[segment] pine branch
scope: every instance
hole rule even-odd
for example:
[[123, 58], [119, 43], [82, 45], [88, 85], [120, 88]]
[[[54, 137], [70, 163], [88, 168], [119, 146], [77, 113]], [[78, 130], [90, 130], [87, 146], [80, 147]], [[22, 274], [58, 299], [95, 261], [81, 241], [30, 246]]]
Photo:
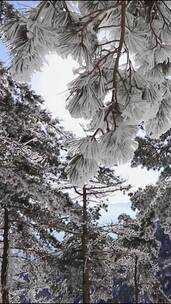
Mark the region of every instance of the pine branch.
[[121, 55], [122, 48], [123, 48], [125, 33], [125, 24], [126, 8], [127, 2], [126, 0], [122, 0], [121, 3], [121, 23], [120, 38], [119, 45], [117, 49], [117, 55], [114, 66], [113, 75], [113, 89], [111, 102], [113, 103], [117, 102], [116, 101], [115, 97], [117, 93], [117, 73], [119, 64], [119, 60]]

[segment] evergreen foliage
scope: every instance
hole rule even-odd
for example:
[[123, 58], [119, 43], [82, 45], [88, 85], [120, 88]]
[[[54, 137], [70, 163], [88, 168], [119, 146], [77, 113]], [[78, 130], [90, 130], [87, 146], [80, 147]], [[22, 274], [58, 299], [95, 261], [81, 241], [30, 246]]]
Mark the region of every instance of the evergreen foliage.
[[[89, 1], [57, 1], [50, 0], [39, 2], [35, 7], [23, 12], [17, 10], [5, 0], [0, 2], [0, 29], [3, 41], [10, 50], [11, 60], [10, 75], [0, 63], [0, 204], [2, 211], [0, 215], [2, 244], [1, 251], [1, 285], [2, 303], [18, 302], [33, 302], [43, 303], [46, 298], [47, 303], [63, 302], [71, 303], [81, 301], [87, 304], [91, 302], [106, 301], [112, 297], [112, 288], [118, 288], [119, 283], [123, 289], [131, 288], [132, 303], [170, 303], [169, 294], [161, 282], [162, 270], [160, 258], [161, 250], [156, 239], [156, 228], [159, 221], [166, 233], [171, 234], [171, 224], [170, 143], [171, 87], [170, 82], [171, 62], [171, 24], [170, 20], [171, 6], [170, 1], [162, 0], [151, 1], [143, 0]], [[56, 52], [63, 58], [70, 56], [79, 63], [79, 67], [75, 72], [76, 76], [68, 87], [69, 95], [66, 101], [66, 107], [73, 118], [85, 118], [87, 137], [76, 139], [70, 134], [65, 132], [57, 119], [52, 119], [51, 115], [43, 108], [43, 100], [32, 91], [24, 82], [28, 82], [35, 71], [39, 71], [45, 60], [45, 55]], [[108, 208], [104, 197], [116, 191], [130, 189], [109, 167], [131, 160], [137, 147], [133, 161], [133, 165], [141, 164], [149, 169], [161, 170], [161, 175], [156, 185], [150, 185], [131, 194], [132, 208], [138, 212], [135, 220], [126, 215], [121, 215], [117, 224], [100, 226], [98, 222], [101, 208]], [[135, 140], [139, 126], [146, 131], [147, 137]], [[57, 233], [64, 231], [64, 237], [61, 243], [57, 238]], [[119, 301], [113, 291], [113, 300], [123, 304], [124, 296]], [[115, 239], [111, 238], [110, 233], [117, 235]], [[67, 172], [71, 185], [66, 181]], [[66, 158], [66, 147], [70, 152]]]
[[[32, 284], [32, 294], [31, 301], [35, 302], [35, 292], [45, 284], [42, 281], [49, 271], [45, 269], [52, 248], [60, 248], [60, 244], [51, 233], [53, 230], [60, 231], [64, 224], [63, 218], [69, 209], [71, 218], [76, 216], [72, 210], [73, 203], [67, 194], [65, 194], [58, 190], [54, 183], [58, 183], [64, 176], [65, 159], [62, 155], [63, 142], [69, 134], [65, 133], [57, 120], [52, 119], [50, 115], [42, 106], [43, 100], [38, 96], [25, 85], [15, 83], [1, 64], [0, 69], [1, 77], [0, 96], [1, 94], [0, 109], [0, 197], [2, 231], [4, 231], [2, 251], [1, 287], [4, 292], [2, 295], [2, 302], [18, 302], [20, 293], [17, 286], [20, 285], [17, 274], [23, 271], [31, 276]], [[32, 264], [33, 257], [38, 259], [38, 263]], [[39, 267], [40, 275], [35, 271], [35, 267]], [[8, 295], [4, 293], [6, 289], [10, 290]], [[47, 277], [46, 285], [50, 284]], [[46, 262], [42, 257], [47, 257]], [[34, 275], [40, 278], [35, 279]], [[7, 245], [5, 247], [5, 238]]]
[[[89, 178], [97, 173], [99, 164], [112, 165], [126, 162], [132, 158], [134, 151], [137, 146], [134, 138], [137, 132], [137, 127], [143, 120], [146, 132], [154, 137], [158, 137], [169, 129], [171, 108], [170, 103], [170, 81], [168, 77], [170, 73], [170, 58], [171, 54], [170, 41], [171, 34], [169, 17], [171, 10], [170, 1], [160, 0], [155, 1], [135, 0], [99, 1], [40, 1], [37, 6], [24, 13], [16, 12], [12, 18], [3, 18], [1, 29], [4, 41], [10, 50], [12, 59], [11, 72], [14, 77], [28, 81], [34, 71], [39, 70], [49, 52], [55, 52], [66, 59], [70, 54], [79, 63], [80, 67], [76, 72], [77, 76], [69, 86], [69, 94], [66, 107], [74, 118], [84, 118], [89, 120], [88, 132], [88, 138], [78, 146], [78, 151], [70, 163], [69, 170], [70, 181], [75, 185], [83, 185]], [[81, 173], [84, 172], [84, 179]]]
[[133, 208], [137, 208], [141, 212], [143, 213], [143, 208], [147, 208], [148, 210], [145, 220], [146, 221], [145, 225], [147, 225], [147, 219], [149, 219], [148, 225], [152, 224], [155, 221], [159, 220], [163, 227], [165, 227], [167, 233], [170, 234], [171, 232], [170, 220], [171, 212], [170, 203], [171, 199], [170, 168], [171, 163], [170, 160], [170, 134], [171, 130], [170, 129], [165, 133], [158, 139], [152, 139], [148, 137], [142, 138], [137, 138], [138, 144], [138, 148], [132, 161], [132, 166], [141, 165], [149, 169], [158, 170], [160, 174], [158, 182], [154, 186], [152, 185], [147, 186], [145, 189], [139, 189], [131, 198], [133, 204]]
[[[45, 298], [50, 303], [61, 301], [71, 302], [87, 290], [93, 301], [102, 298], [106, 299], [112, 295], [112, 268], [110, 256], [112, 240], [108, 235], [108, 231], [102, 230], [98, 225], [101, 208], [107, 208], [105, 201], [106, 197], [116, 191], [128, 190], [129, 186], [125, 185], [123, 180], [116, 176], [114, 171], [103, 167], [99, 168], [98, 175], [91, 179], [89, 185], [82, 189], [74, 188], [67, 184], [66, 176], [64, 170], [67, 161], [65, 154], [64, 141], [72, 142], [72, 136], [64, 131], [57, 119], [52, 119], [50, 115], [43, 107], [43, 100], [38, 96], [25, 84], [19, 84], [15, 82], [1, 64], [1, 82], [0, 123], [1, 127], [0, 136], [0, 194], [1, 202], [2, 244], [1, 276], [2, 302], [8, 303], [13, 302], [19, 303], [23, 301], [44, 302]], [[70, 198], [66, 191], [73, 189], [78, 196], [76, 200]], [[64, 231], [64, 239], [61, 243], [56, 236], [60, 231]], [[109, 284], [107, 290], [104, 280], [105, 273]], [[87, 281], [90, 285], [90, 290], [84, 282], [86, 271]], [[93, 198], [93, 205], [90, 204]]]

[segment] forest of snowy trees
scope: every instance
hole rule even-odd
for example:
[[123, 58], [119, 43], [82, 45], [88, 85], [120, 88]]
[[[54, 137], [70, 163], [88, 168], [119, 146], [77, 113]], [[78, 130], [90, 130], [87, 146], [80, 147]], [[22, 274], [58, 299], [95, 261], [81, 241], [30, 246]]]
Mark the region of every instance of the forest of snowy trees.
[[[24, 10], [17, 9], [14, 1], [0, 0], [0, 24], [1, 42], [7, 49], [10, 55], [10, 67], [0, 59], [0, 228], [0, 304], [23, 303], [126, 303], [160, 303], [171, 303], [171, 111], [171, 1], [163, 0], [53, 1], [55, 0], [36, 1], [34, 6]], [[56, 54], [65, 59], [72, 57], [80, 67], [74, 71], [72, 82], [68, 84], [66, 107], [72, 117], [84, 119], [85, 137], [80, 137], [64, 129], [59, 117], [55, 118], [46, 108], [44, 100], [30, 88], [30, 81], [34, 73], [41, 70], [48, 54]], [[143, 185], [136, 191], [132, 191], [130, 184], [116, 173], [115, 167], [130, 162], [133, 167], [140, 166], [149, 170], [157, 170], [159, 177], [156, 184]], [[119, 192], [127, 193], [130, 197], [131, 207], [135, 212], [134, 218], [124, 213], [119, 215], [117, 222], [103, 225], [100, 221], [102, 210], [108, 210], [108, 197]]]

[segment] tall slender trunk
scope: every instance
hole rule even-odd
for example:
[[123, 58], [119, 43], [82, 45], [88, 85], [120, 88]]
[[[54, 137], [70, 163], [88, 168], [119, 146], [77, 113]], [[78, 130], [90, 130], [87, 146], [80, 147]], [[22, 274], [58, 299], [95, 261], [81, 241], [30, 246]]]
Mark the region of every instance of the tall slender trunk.
[[87, 201], [86, 188], [84, 185], [83, 190], [83, 221], [82, 240], [82, 248], [83, 266], [83, 280], [82, 285], [83, 299], [83, 303], [85, 304], [89, 304], [90, 302], [90, 285], [89, 270], [89, 266], [88, 247], [88, 242], [89, 240], [87, 222], [88, 224], [87, 209]]
[[9, 292], [7, 284], [8, 274], [8, 259], [9, 241], [9, 216], [7, 208], [4, 208], [4, 225], [3, 244], [3, 249], [2, 260], [1, 273], [1, 277], [2, 301], [3, 304], [8, 304], [9, 302]]
[[138, 281], [138, 259], [137, 255], [135, 255], [135, 259], [134, 270], [134, 284], [135, 300], [135, 304], [138, 304], [139, 302], [139, 288], [138, 284], [139, 286]]

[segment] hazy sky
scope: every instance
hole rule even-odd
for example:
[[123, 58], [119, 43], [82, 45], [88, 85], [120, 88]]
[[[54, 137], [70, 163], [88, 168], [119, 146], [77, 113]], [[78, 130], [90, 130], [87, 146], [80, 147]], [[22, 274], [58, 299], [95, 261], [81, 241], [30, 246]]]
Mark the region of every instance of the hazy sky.
[[54, 116], [57, 116], [63, 120], [63, 124], [66, 130], [70, 130], [77, 134], [81, 135], [85, 135], [79, 123], [81, 120], [76, 119], [72, 119], [69, 113], [65, 109], [65, 100], [68, 95], [67, 90], [67, 85], [73, 78], [73, 68], [78, 67], [76, 63], [70, 58], [64, 60], [56, 55], [50, 55], [52, 56], [47, 56], [47, 60], [48, 64], [44, 64], [42, 68], [42, 72], [38, 72], [33, 76], [31, 84], [34, 89], [43, 96], [49, 109], [50, 109]]

